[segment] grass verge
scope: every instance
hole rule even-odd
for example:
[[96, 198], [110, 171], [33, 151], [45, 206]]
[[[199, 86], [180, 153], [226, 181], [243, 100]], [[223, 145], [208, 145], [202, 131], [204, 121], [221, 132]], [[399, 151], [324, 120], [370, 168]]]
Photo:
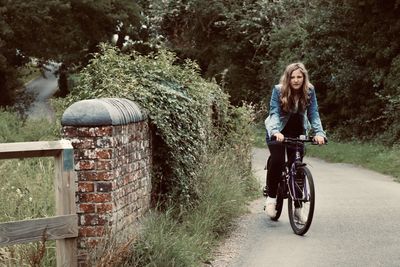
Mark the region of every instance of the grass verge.
[[27, 63], [27, 64], [23, 66], [18, 68], [18, 77], [23, 83], [23, 84], [27, 83], [41, 75], [40, 68], [35, 65], [36, 64], [31, 63]]
[[[55, 215], [54, 179], [54, 160], [49, 158], [30, 158], [24, 159], [0, 160], [0, 180], [1, 184], [0, 191], [0, 202], [5, 205], [0, 205], [0, 222], [6, 222], [47, 217]], [[55, 242], [45, 240], [41, 242], [33, 242], [25, 244], [19, 244], [0, 248], [0, 266], [55, 266]]]
[[395, 177], [396, 181], [400, 182], [400, 147], [389, 147], [373, 142], [366, 143], [356, 142], [342, 142], [330, 141], [328, 145], [321, 147], [309, 146], [307, 152], [308, 156], [321, 158], [330, 162], [348, 163], [360, 166], [385, 174]]
[[[400, 183], [400, 146], [388, 147], [373, 141], [367, 142], [358, 142], [354, 141], [350, 142], [339, 142], [330, 139], [328, 145], [322, 147], [314, 146], [307, 146], [307, 156], [320, 158], [330, 162], [343, 163], [348, 163], [356, 165], [385, 174], [392, 176]], [[254, 129], [256, 136], [253, 145], [261, 148], [265, 147], [265, 130], [263, 124], [257, 124]]]
[[[25, 159], [18, 159], [0, 160], [0, 204], [0, 222], [7, 222], [28, 219], [47, 217], [55, 215], [54, 178], [54, 159], [50, 158], [29, 158]], [[44, 120], [22, 120], [15, 112], [6, 110], [0, 109], [0, 143], [46, 140], [52, 140], [56, 139], [54, 132], [55, 126]], [[55, 241], [45, 241], [39, 242], [33, 242], [25, 244], [19, 244], [0, 248], [0, 266], [55, 266]]]

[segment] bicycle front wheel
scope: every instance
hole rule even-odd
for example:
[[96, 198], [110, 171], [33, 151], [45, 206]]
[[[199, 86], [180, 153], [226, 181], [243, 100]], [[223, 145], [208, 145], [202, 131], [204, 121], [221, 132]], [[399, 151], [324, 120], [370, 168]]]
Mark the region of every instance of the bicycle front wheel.
[[313, 178], [309, 169], [305, 166], [297, 167], [296, 176], [290, 182], [290, 194], [288, 200], [288, 206], [289, 220], [292, 228], [295, 234], [300, 235], [304, 235], [308, 231], [312, 221], [313, 217], [314, 210], [315, 204], [315, 192]]
[[284, 198], [285, 190], [284, 183], [282, 182], [281, 181], [278, 185], [277, 191], [277, 195], [276, 212], [276, 216], [271, 218], [271, 220], [276, 221], [278, 220], [280, 216], [282, 211]]

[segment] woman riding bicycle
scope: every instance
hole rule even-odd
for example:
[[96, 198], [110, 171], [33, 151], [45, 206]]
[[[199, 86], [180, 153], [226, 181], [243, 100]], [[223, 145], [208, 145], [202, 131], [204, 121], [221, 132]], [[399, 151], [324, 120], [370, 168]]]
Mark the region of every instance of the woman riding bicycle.
[[[287, 66], [280, 80], [279, 84], [274, 86], [272, 92], [269, 115], [265, 121], [265, 125], [267, 132], [266, 139], [270, 153], [266, 185], [266, 192], [267, 197], [265, 207], [267, 215], [273, 219], [276, 215], [276, 197], [278, 184], [285, 162], [285, 149], [289, 160], [294, 157], [294, 150], [278, 143], [283, 141], [285, 137], [297, 137], [304, 134], [308, 135], [309, 125], [311, 128], [315, 142], [321, 145], [325, 142], [326, 135], [321, 124], [315, 90], [309, 79], [307, 71], [302, 63], [294, 63]], [[270, 141], [272, 136], [277, 140], [274, 142]], [[301, 216], [300, 212], [297, 213], [295, 208], [295, 215]], [[303, 157], [304, 150], [300, 151]]]

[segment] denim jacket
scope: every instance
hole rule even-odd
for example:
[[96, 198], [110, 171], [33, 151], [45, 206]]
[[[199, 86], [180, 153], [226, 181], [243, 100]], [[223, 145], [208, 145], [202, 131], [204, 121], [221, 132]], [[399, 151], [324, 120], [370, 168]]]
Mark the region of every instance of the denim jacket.
[[[265, 125], [267, 132], [267, 140], [276, 133], [281, 132], [284, 128], [289, 119], [291, 114], [290, 112], [286, 112], [281, 109], [280, 93], [280, 85], [275, 85], [273, 89], [271, 98], [270, 103], [270, 108], [269, 115], [265, 121]], [[310, 134], [310, 130], [312, 131], [313, 135], [317, 135], [321, 136], [326, 137], [326, 133], [323, 129], [318, 110], [318, 107], [315, 90], [314, 88], [310, 88], [309, 91], [309, 103], [308, 103], [305, 111], [303, 112], [304, 116], [304, 129], [307, 136]]]

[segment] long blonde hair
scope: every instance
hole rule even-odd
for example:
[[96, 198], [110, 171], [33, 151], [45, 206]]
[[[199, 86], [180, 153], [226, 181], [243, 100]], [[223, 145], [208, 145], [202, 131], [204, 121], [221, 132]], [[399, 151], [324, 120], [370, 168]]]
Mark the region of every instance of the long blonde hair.
[[290, 85], [290, 79], [293, 71], [298, 70], [302, 72], [304, 78], [302, 87], [301, 92], [299, 95], [298, 106], [299, 110], [304, 111], [308, 103], [309, 97], [308, 95], [309, 89], [314, 86], [310, 83], [308, 73], [303, 63], [298, 62], [294, 63], [288, 65], [280, 79], [281, 93], [281, 97], [280, 97], [282, 109], [287, 112], [294, 110], [296, 105], [294, 95], [295, 95], [292, 91]]

